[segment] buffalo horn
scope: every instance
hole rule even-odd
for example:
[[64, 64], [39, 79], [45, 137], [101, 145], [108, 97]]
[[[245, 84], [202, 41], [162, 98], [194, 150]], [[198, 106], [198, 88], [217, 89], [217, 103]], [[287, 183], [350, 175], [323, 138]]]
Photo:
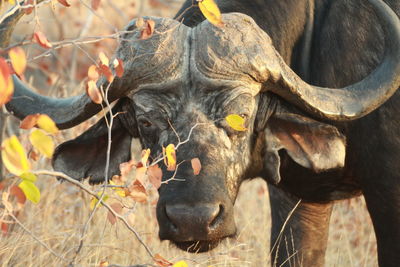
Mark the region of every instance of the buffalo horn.
[[[168, 81], [169, 77], [177, 78], [182, 70], [182, 53], [186, 53], [184, 48], [186, 37], [188, 28], [171, 19], [153, 18], [145, 18], [145, 20], [153, 20], [155, 24], [153, 37], [147, 39], [142, 37], [142, 28], [138, 28], [135, 20], [128, 25], [120, 39], [120, 43], [115, 56], [123, 60], [125, 70], [122, 77], [116, 77], [110, 86], [104, 76], [97, 81], [97, 87], [109, 88], [108, 99], [110, 103], [124, 96], [132, 94], [140, 88], [150, 84], [160, 84]], [[41, 113], [48, 114], [55, 122], [60, 129], [70, 128], [86, 120], [101, 110], [101, 105], [95, 104], [85, 93], [77, 96], [62, 99], [43, 96], [32, 91], [16, 77], [14, 77], [14, 95], [12, 99], [6, 106], [8, 110], [21, 119], [31, 114]], [[1, 44], [2, 48], [8, 45], [12, 30], [20, 18], [23, 11], [19, 10], [11, 17], [0, 24], [0, 31], [2, 39]]]
[[276, 54], [280, 67], [280, 71], [276, 76], [272, 75], [266, 84], [271, 86], [264, 86], [265, 90], [270, 90], [279, 95], [288, 101], [309, 112], [322, 118], [339, 121], [343, 121], [356, 119], [368, 114], [377, 108], [393, 95], [400, 85], [400, 23], [396, 14], [382, 0], [368, 0], [374, 6], [380, 22], [385, 32], [385, 51], [383, 60], [377, 68], [370, 74], [362, 80], [358, 82], [343, 88], [329, 88], [313, 86], [307, 83], [297, 76], [294, 72], [283, 60], [276, 52]]

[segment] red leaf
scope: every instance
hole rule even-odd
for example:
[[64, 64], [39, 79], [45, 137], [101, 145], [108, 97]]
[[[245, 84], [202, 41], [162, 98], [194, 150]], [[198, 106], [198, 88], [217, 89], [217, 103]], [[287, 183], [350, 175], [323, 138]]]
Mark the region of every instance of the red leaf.
[[0, 57], [0, 107], [4, 104], [10, 101], [13, 95], [14, 89], [14, 85], [11, 76], [11, 70], [9, 66], [4, 58]]
[[[25, 9], [25, 14], [29, 15], [30, 14], [31, 14], [34, 8], [35, 7], [30, 7]], [[27, 0], [24, 5], [34, 5], [34, 0]]]
[[201, 163], [199, 159], [197, 158], [193, 158], [191, 161], [191, 163], [193, 170], [194, 175], [198, 175], [200, 173], [201, 167]]
[[33, 40], [38, 43], [38, 44], [44, 48], [51, 48], [52, 46], [52, 45], [48, 40], [45, 35], [40, 31], [36, 31], [33, 36]]
[[172, 266], [173, 264], [165, 259], [159, 254], [155, 254], [153, 259], [158, 266], [165, 267]]
[[160, 169], [158, 165], [154, 165], [149, 167], [147, 172], [150, 183], [157, 189], [161, 186], [162, 176], [162, 172], [161, 167]]
[[[113, 210], [118, 214], [120, 214], [122, 210], [123, 206], [119, 202], [115, 202], [110, 205]], [[107, 216], [107, 220], [108, 219], [110, 223], [114, 225], [115, 224], [117, 219], [116, 216], [109, 211]]]
[[4, 223], [1, 223], [1, 229], [4, 235], [6, 235], [8, 232], [8, 224]]
[[26, 202], [26, 197], [24, 193], [21, 189], [20, 187], [13, 185], [10, 189], [10, 195], [12, 195], [16, 197], [18, 203], [23, 204]]
[[70, 7], [70, 4], [66, 1], [68, 0], [58, 0], [59, 3], [67, 7]]
[[91, 2], [91, 6], [93, 10], [97, 10], [100, 4], [101, 0], [92, 0]]
[[142, 202], [143, 203], [147, 201], [147, 193], [145, 188], [142, 183], [138, 180], [136, 179], [128, 188], [128, 190], [127, 195], [131, 197], [134, 200], [138, 202]]
[[155, 23], [153, 20], [146, 20], [143, 28], [141, 32], [140, 39], [144, 40], [149, 38], [153, 35], [154, 31]]
[[120, 59], [115, 59], [113, 63], [114, 65], [115, 71], [117, 76], [121, 78], [123, 75], [124, 70], [123, 67], [123, 61]]
[[98, 69], [102, 75], [104, 75], [111, 84], [112, 80], [113, 82], [114, 76], [111, 71], [109, 67], [107, 65], [101, 64], [100, 63], [99, 69]]
[[25, 129], [27, 130], [33, 128], [37, 123], [37, 121], [40, 115], [39, 113], [35, 114], [32, 114], [27, 116], [21, 121], [20, 126], [21, 129]]

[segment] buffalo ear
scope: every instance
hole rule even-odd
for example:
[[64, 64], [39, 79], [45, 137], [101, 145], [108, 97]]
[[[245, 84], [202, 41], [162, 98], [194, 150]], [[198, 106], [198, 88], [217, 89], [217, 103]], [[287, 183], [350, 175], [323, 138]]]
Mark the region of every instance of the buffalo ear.
[[269, 181], [278, 184], [281, 178], [279, 170], [280, 166], [280, 158], [278, 150], [285, 149], [289, 156], [297, 163], [306, 168], [319, 172], [331, 169], [343, 167], [345, 160], [345, 146], [346, 144], [345, 137], [333, 126], [319, 122], [303, 116], [291, 113], [278, 113], [271, 116], [267, 123], [267, 127], [265, 131], [266, 144], [265, 157], [265, 168]]
[[[108, 130], [105, 118], [103, 118], [75, 139], [65, 142], [58, 146], [55, 151], [52, 162], [53, 168], [58, 171], [62, 172], [75, 179], [80, 180], [89, 177], [89, 183], [99, 183], [104, 181], [104, 177], [106, 162], [108, 139]], [[113, 126], [111, 131], [112, 143], [111, 147], [108, 177], [119, 174], [119, 167], [120, 163], [129, 161], [131, 158], [131, 141], [133, 136], [129, 133], [133, 132], [125, 127], [127, 116], [134, 119], [134, 116], [128, 115], [122, 113], [114, 118]], [[121, 101], [113, 108], [113, 115], [120, 111], [124, 111], [123, 103]], [[135, 128], [135, 124], [128, 128]]]

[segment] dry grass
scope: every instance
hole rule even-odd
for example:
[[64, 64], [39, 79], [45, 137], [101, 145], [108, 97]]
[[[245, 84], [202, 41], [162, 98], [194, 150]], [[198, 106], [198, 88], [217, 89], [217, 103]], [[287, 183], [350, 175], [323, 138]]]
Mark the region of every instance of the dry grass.
[[[54, 177], [40, 177], [38, 184], [43, 197], [38, 205], [28, 203], [18, 218], [31, 233], [29, 234], [16, 225], [7, 235], [0, 236], [0, 266], [65, 266], [66, 263], [55, 257], [46, 249], [33, 239], [32, 234], [48, 245], [65, 259], [69, 259], [73, 257], [78, 246], [81, 232], [90, 212], [89, 205], [90, 197], [68, 183], [59, 183]], [[152, 250], [173, 262], [182, 259], [186, 260], [190, 266], [266, 266], [270, 263], [269, 248], [269, 239], [270, 219], [268, 197], [265, 183], [261, 179], [243, 183], [235, 208], [236, 220], [239, 232], [237, 238], [224, 241], [218, 248], [208, 253], [198, 254], [188, 254], [177, 249], [167, 242], [160, 242], [157, 237], [158, 229], [155, 217], [155, 207], [151, 204], [138, 204], [134, 226]], [[170, 16], [176, 12], [180, 1], [146, 1], [103, 1], [103, 5], [89, 23], [88, 10], [78, 1], [69, 9], [57, 7], [53, 12], [48, 8], [40, 8], [40, 29], [46, 33], [50, 40], [60, 40], [66, 38], [76, 38], [87, 25], [86, 35], [96, 36], [113, 33], [113, 25], [119, 29], [132, 18], [140, 14], [147, 15]], [[371, 223], [362, 198], [336, 203], [331, 221], [329, 244], [326, 258], [327, 266], [377, 266], [375, 239]], [[100, 208], [94, 218], [85, 237], [83, 249], [77, 257], [78, 266], [99, 266], [100, 262], [105, 260], [110, 263], [126, 266], [141, 263], [152, 263], [144, 249], [130, 232], [121, 224], [112, 225], [107, 222], [105, 208]], [[76, 82], [86, 75], [87, 66], [92, 64], [88, 57], [74, 46], [54, 51], [54, 57], [30, 61], [30, 79], [37, 87], [64, 88], [60, 91], [50, 90], [44, 93], [52, 95], [70, 95], [72, 90], [67, 90], [66, 87], [81, 89]], [[115, 40], [105, 40], [100, 45], [82, 46], [95, 58], [99, 50], [111, 51], [115, 45]], [[15, 39], [17, 41], [31, 32], [34, 25], [32, 16], [27, 18], [21, 23]], [[57, 142], [71, 138], [88, 127], [88, 122], [58, 136]], [[26, 132], [20, 132], [13, 121], [9, 120], [7, 124], [7, 134], [21, 134], [21, 139], [26, 141]], [[49, 161], [42, 159], [34, 165], [38, 169], [50, 169]], [[25, 47], [30, 57], [42, 53], [32, 46]], [[52, 79], [43, 78], [43, 70], [39, 71], [41, 63], [48, 66], [45, 77]]]

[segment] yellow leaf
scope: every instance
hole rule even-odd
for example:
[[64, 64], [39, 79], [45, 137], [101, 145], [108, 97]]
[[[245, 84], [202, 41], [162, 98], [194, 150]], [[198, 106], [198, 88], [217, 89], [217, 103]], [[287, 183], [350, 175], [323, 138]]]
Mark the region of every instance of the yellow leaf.
[[40, 201], [40, 192], [38, 188], [37, 188], [35, 184], [28, 180], [24, 180], [17, 186], [20, 188], [21, 188], [25, 195], [27, 199], [36, 204]]
[[142, 155], [141, 160], [142, 165], [145, 167], [147, 166], [147, 162], [150, 155], [150, 149], [144, 149], [146, 150], [142, 150], [142, 154], [140, 155]]
[[51, 158], [53, 154], [54, 150], [54, 143], [52, 138], [44, 133], [43, 131], [37, 129], [33, 131], [32, 131], [30, 135], [29, 134], [29, 139], [31, 143], [37, 150], [48, 158]]
[[246, 120], [242, 117], [236, 114], [231, 114], [227, 116], [226, 115], [225, 119], [229, 126], [235, 130], [238, 131], [245, 131], [248, 129], [244, 127], [245, 121]]
[[23, 147], [15, 135], [3, 141], [1, 154], [4, 165], [10, 173], [14, 174], [18, 176], [30, 170], [30, 164], [27, 158], [26, 153]]
[[185, 261], [181, 260], [182, 261], [179, 261], [172, 265], [174, 266], [171, 267], [188, 267], [188, 265]]
[[26, 58], [24, 50], [20, 47], [13, 47], [9, 52], [9, 56], [11, 60], [11, 63], [16, 73], [21, 76], [25, 70], [26, 66]]
[[4, 104], [11, 100], [14, 90], [14, 86], [8, 65], [4, 58], [0, 57], [0, 107]]
[[[126, 197], [126, 194], [124, 190], [122, 189], [124, 188], [113, 187], [112, 188], [115, 192], [116, 193], [120, 196], [122, 197]], [[109, 183], [111, 185], [122, 185], [120, 184], [115, 183], [113, 180], [110, 180]]]
[[163, 148], [165, 154], [164, 157], [164, 161], [167, 166], [167, 170], [171, 171], [175, 170], [176, 164], [176, 155], [175, 148], [174, 144], [169, 144], [165, 149], [165, 151]]
[[[94, 197], [92, 197], [90, 204], [90, 209], [93, 210], [98, 201], [98, 199]], [[103, 201], [106, 201], [108, 199], [108, 195], [105, 194], [103, 197]], [[102, 194], [102, 192], [98, 192], [97, 196], [98, 195], [99, 198]], [[102, 205], [100, 202], [100, 206]]]
[[202, 13], [209, 22], [216, 26], [221, 27], [224, 25], [222, 21], [221, 14], [219, 9], [214, 0], [201, 0], [203, 1], [199, 1], [199, 7]]
[[9, 0], [9, 2], [11, 5], [15, 5], [15, 0]]
[[37, 178], [36, 175], [32, 174], [34, 173], [27, 172], [22, 174], [19, 177], [23, 179], [24, 180], [26, 180], [32, 182], [36, 182]]
[[38, 127], [42, 129], [51, 134], [54, 134], [58, 132], [58, 129], [55, 123], [48, 115], [44, 114], [40, 114], [39, 118], [38, 116], [37, 123]]
[[99, 54], [99, 58], [101, 63], [107, 66], [109, 66], [109, 61], [108, 57], [103, 53], [105, 52], [100, 52]]

